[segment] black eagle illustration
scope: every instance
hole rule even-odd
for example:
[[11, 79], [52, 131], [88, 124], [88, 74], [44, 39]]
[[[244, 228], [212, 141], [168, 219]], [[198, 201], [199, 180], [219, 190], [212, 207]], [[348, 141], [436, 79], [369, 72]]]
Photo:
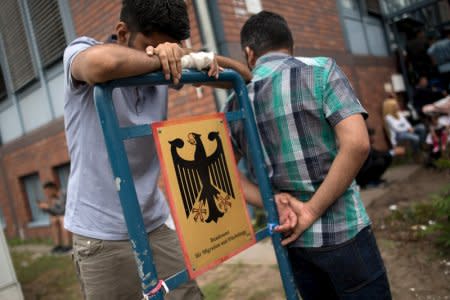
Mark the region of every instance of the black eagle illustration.
[[[217, 146], [214, 152], [209, 156], [207, 156], [200, 134], [192, 132], [188, 134], [188, 142], [195, 147], [194, 160], [185, 160], [177, 153], [177, 148], [183, 148], [184, 144], [183, 140], [179, 138], [169, 142], [171, 145], [171, 152], [175, 168], [176, 175], [187, 219], [192, 212], [194, 215], [194, 221], [199, 221], [209, 223], [213, 221], [217, 223], [217, 219], [221, 218], [231, 205], [230, 197], [235, 198], [230, 176], [226, 162], [221, 139], [218, 132], [213, 131], [208, 134], [209, 141], [216, 141]], [[220, 190], [226, 194], [226, 197], [221, 196]], [[219, 204], [219, 208], [216, 203], [216, 198]], [[199, 203], [196, 205], [197, 198]], [[207, 203], [207, 208], [204, 204]]]

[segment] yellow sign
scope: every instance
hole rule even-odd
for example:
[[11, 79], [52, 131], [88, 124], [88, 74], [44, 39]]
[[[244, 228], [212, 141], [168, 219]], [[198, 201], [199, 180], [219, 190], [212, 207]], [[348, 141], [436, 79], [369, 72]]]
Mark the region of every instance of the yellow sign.
[[155, 138], [171, 209], [184, 254], [187, 267], [191, 278], [195, 277], [232, 256], [249, 247], [256, 242], [243, 195], [240, 188], [236, 167], [225, 119], [223, 113], [214, 115], [162, 122], [152, 124], [153, 132]]

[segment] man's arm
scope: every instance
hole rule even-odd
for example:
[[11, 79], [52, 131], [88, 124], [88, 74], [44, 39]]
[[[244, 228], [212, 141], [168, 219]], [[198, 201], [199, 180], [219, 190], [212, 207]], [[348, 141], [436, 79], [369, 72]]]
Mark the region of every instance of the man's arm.
[[[334, 128], [339, 144], [339, 151], [335, 159], [332, 164], [328, 173], [320, 187], [309, 201], [305, 203], [294, 199], [288, 199], [291, 207], [298, 217], [298, 223], [291, 235], [284, 239], [282, 243], [284, 245], [288, 244], [294, 241], [307, 229], [345, 192], [352, 182], [366, 159], [369, 152], [370, 146], [367, 130], [363, 118], [359, 113], [348, 117], [338, 123]], [[281, 201], [281, 204], [286, 204], [286, 201]]]
[[[244, 80], [245, 84], [246, 83], [250, 82], [252, 78], [252, 74], [248, 67], [244, 64], [240, 62], [230, 58], [222, 56], [216, 56], [216, 57], [218, 64], [221, 68], [225, 68], [232, 69], [241, 75]], [[233, 87], [232, 83], [230, 82], [214, 82], [212, 83], [206, 83], [203, 85], [211, 86], [215, 88], [230, 89]]]
[[[230, 58], [222, 56], [217, 56], [216, 54], [215, 59], [210, 66], [210, 72], [207, 74], [212, 77], [211, 70], [221, 69], [225, 68], [232, 69], [241, 75], [245, 83], [250, 82], [252, 78], [252, 74], [248, 67], [244, 64], [240, 62]], [[210, 86], [216, 88], [229, 89], [233, 87], [232, 83], [228, 82], [210, 82], [208, 83], [196, 84], [193, 86]], [[219, 72], [216, 73], [216, 78], [218, 78]]]
[[77, 54], [72, 63], [71, 68], [71, 74], [74, 79], [79, 82], [85, 82], [91, 85], [104, 82], [115, 79], [139, 75], [161, 69], [160, 60], [158, 56], [148, 56], [144, 51], [140, 51], [130, 48], [114, 44], [105, 44], [91, 47]]
[[217, 56], [216, 55], [219, 66], [223, 68], [229, 68], [234, 70], [240, 74], [243, 78], [246, 83], [250, 82], [252, 78], [252, 74], [248, 67], [244, 64], [240, 62], [230, 58], [222, 56]]
[[243, 189], [244, 197], [247, 203], [257, 207], [263, 207], [263, 204], [261, 195], [258, 187], [254, 184], [240, 171], [239, 172], [239, 177], [242, 189]]
[[49, 206], [48, 202], [46, 201], [40, 201], [38, 202], [38, 206], [41, 210], [45, 211], [48, 210]]

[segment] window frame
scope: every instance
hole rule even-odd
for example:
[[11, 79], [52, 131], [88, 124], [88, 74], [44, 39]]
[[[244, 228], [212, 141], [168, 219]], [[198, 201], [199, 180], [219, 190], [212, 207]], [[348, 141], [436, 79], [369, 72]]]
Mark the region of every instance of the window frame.
[[6, 229], [7, 226], [5, 217], [4, 216], [3, 210], [1, 206], [0, 207], [0, 225], [3, 230]]
[[[27, 228], [46, 227], [50, 225], [50, 218], [48, 214], [40, 210], [38, 206], [38, 200], [44, 200], [45, 197], [43, 192], [42, 183], [38, 172], [19, 177], [21, 187], [23, 192], [23, 195], [28, 212], [29, 217], [29, 221], [27, 224]], [[31, 183], [33, 191], [30, 194], [28, 188], [26, 181], [32, 179], [37, 181]], [[33, 189], [37, 187], [37, 191]], [[29, 199], [33, 197], [35, 199]], [[36, 194], [32, 195], [37, 192], [37, 196]]]
[[3, 86], [3, 92], [0, 88], [0, 105], [8, 101], [8, 90], [4, 71], [2, 66], [0, 63], [0, 87]]
[[[50, 109], [51, 121], [58, 117], [54, 110], [52, 98], [50, 91], [49, 84], [51, 79], [63, 73], [62, 60], [62, 55], [59, 61], [44, 68], [41, 61], [36, 40], [33, 31], [33, 24], [29, 10], [27, 0], [14, 0], [18, 5], [20, 10], [21, 18], [20, 22], [24, 28], [27, 40], [27, 48], [31, 55], [32, 64], [36, 74], [36, 78], [17, 90], [13, 87], [13, 83], [8, 63], [8, 58], [5, 51], [5, 46], [0, 31], [0, 68], [4, 79], [6, 94], [0, 101], [0, 113], [14, 105], [17, 113], [21, 129], [21, 136], [28, 132], [25, 128], [21, 110], [19, 104], [19, 97], [23, 94], [35, 89], [36, 84], [40, 84], [45, 96], [45, 102]], [[55, 0], [58, 6], [59, 14], [61, 18], [61, 25], [63, 29], [66, 45], [76, 37], [75, 29], [72, 16], [70, 5], [67, 0]]]
[[[71, 168], [70, 160], [69, 162], [53, 167], [53, 171], [55, 175], [55, 179], [56, 177], [58, 181], [58, 185], [62, 191], [67, 191], [67, 187], [70, 175], [70, 166]], [[66, 177], [66, 179], [64, 183], [63, 182], [65, 177]], [[64, 175], [67, 175], [67, 178], [66, 176]]]
[[[387, 37], [386, 31], [386, 27], [384, 24], [384, 20], [381, 14], [374, 13], [368, 10], [366, 0], [357, 1], [358, 4], [357, 11], [346, 8], [343, 5], [342, 0], [337, 0], [337, 5], [341, 23], [341, 27], [343, 31], [347, 49], [352, 55], [361, 56], [388, 57], [392, 54], [389, 45], [389, 41]], [[367, 49], [367, 53], [355, 53], [352, 51], [350, 34], [344, 21], [348, 19], [361, 23], [364, 38], [364, 42]], [[381, 23], [379, 27], [383, 33], [383, 37], [385, 44], [386, 53], [382, 55], [375, 54], [370, 44], [369, 36], [368, 31], [368, 26], [372, 25], [379, 25], [369, 18], [374, 18], [379, 19]]]

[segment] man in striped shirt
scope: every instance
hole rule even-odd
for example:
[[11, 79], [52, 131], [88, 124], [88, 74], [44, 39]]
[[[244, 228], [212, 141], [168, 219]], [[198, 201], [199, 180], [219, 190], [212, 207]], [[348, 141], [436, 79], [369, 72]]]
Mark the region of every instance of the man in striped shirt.
[[[370, 227], [370, 223], [354, 180], [369, 151], [369, 141], [364, 119], [367, 114], [355, 95], [347, 79], [334, 60], [325, 57], [311, 58], [293, 58], [293, 38], [286, 22], [281, 16], [268, 12], [262, 12], [248, 19], [241, 32], [241, 45], [253, 74], [253, 80], [249, 83], [248, 88], [272, 186], [276, 193], [285, 192], [293, 196], [277, 197], [278, 205], [288, 205], [298, 214], [298, 223], [295, 229], [287, 234], [283, 243], [289, 246], [289, 256], [302, 299], [390, 299], [390, 291], [383, 262]], [[247, 158], [250, 150], [241, 124], [230, 124], [233, 143], [238, 157]], [[231, 111], [235, 109], [237, 104], [232, 99], [224, 110]], [[255, 171], [250, 162], [248, 168], [251, 174]]]

